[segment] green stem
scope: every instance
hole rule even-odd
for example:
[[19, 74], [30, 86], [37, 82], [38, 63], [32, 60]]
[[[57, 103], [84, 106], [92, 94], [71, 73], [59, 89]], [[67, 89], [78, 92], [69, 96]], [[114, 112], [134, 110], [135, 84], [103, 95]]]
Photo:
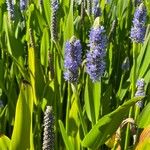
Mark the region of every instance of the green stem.
[[[137, 57], [136, 53], [137, 49], [136, 49], [138, 45], [135, 43], [134, 44], [134, 48], [135, 52], [133, 53], [134, 55], [135, 61], [134, 59], [135, 67], [133, 71], [134, 71], [134, 76], [135, 78], [133, 78], [134, 80], [134, 85], [132, 91], [133, 91], [132, 96], [133, 98], [135, 94], [135, 87], [136, 77], [136, 71], [137, 61]], [[134, 119], [136, 120], [137, 117], [140, 111], [140, 107], [136, 105], [135, 106], [135, 112]]]
[[55, 41], [55, 43], [57, 50], [58, 53], [62, 59], [63, 61], [63, 56], [59, 42]]
[[134, 120], [136, 120], [138, 115], [140, 112], [140, 107], [137, 105], [135, 105], [135, 113]]
[[[124, 150], [128, 150], [128, 148], [130, 140], [130, 124], [128, 122], [126, 132], [125, 143]], [[132, 116], [133, 108], [132, 106], [129, 111], [129, 116], [128, 117], [130, 118]]]
[[[99, 102], [100, 100], [99, 109], [99, 113], [100, 111], [99, 116], [102, 117], [103, 115], [103, 110], [102, 97], [102, 78], [101, 81], [99, 84], [100, 84], [100, 88], [99, 93], [100, 91], [100, 97]], [[96, 124], [98, 120], [98, 117], [94, 120], [96, 120]]]
[[[58, 106], [60, 106], [60, 101], [59, 100], [60, 96], [59, 98], [60, 94], [59, 85], [58, 80], [58, 76], [55, 76], [54, 79], [54, 84], [55, 82], [54, 87], [54, 105], [55, 119], [56, 120], [55, 123], [56, 128], [55, 131], [55, 149], [58, 149]], [[58, 59], [59, 59], [57, 54], [55, 53], [54, 57], [55, 59], [55, 69], [57, 75], [57, 63]]]
[[79, 99], [80, 101], [78, 92], [77, 87], [76, 88], [73, 84], [74, 89], [73, 90], [75, 98], [77, 104], [79, 116], [83, 130], [85, 136], [87, 133], [87, 129], [85, 121], [83, 116], [82, 109], [80, 103]]
[[[131, 82], [132, 81], [131, 87], [132, 89], [131, 94], [131, 98], [133, 98], [135, 94], [135, 90], [136, 78], [136, 74], [137, 60], [137, 46], [138, 46], [134, 41], [133, 46], [133, 63], [132, 76], [131, 80], [132, 78]], [[128, 148], [130, 140], [130, 126], [128, 123], [126, 132], [125, 143], [124, 150], [128, 150]], [[131, 107], [129, 113], [129, 118], [131, 118], [132, 117], [133, 107]]]
[[133, 98], [135, 94], [136, 80], [136, 74], [137, 60], [137, 49], [138, 45], [135, 43], [133, 43], [133, 66], [132, 79], [132, 92], [131, 97]]
[[118, 146], [118, 141], [115, 141], [113, 148], [110, 150], [116, 150]]
[[121, 105], [120, 104], [120, 102], [119, 95], [120, 97], [122, 87], [125, 74], [125, 72], [123, 72], [123, 76], [122, 74], [121, 79], [119, 89], [117, 95], [118, 99], [117, 100], [117, 106]]
[[71, 100], [71, 90], [69, 82], [68, 85], [68, 95], [67, 102], [66, 115], [66, 131], [68, 134], [69, 124], [69, 113]]

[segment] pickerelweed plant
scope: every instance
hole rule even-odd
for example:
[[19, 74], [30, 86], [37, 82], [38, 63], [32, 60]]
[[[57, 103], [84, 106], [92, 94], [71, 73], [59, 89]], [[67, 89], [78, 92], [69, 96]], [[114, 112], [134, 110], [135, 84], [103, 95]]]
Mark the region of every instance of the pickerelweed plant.
[[33, 150], [50, 149], [61, 150], [65, 149], [72, 150], [113, 150], [120, 149], [124, 150], [143, 149], [149, 144], [149, 137], [143, 137], [141, 141], [139, 137], [143, 129], [149, 132], [150, 118], [150, 97], [149, 99], [150, 92], [149, 88], [150, 82], [150, 34], [149, 30], [150, 16], [150, 0], [144, 0], [140, 1], [134, 0], [31, 0], [0, 0], [0, 150]]
[[[145, 39], [146, 25], [145, 27], [146, 22], [146, 18], [147, 12], [146, 14], [146, 9], [143, 3], [141, 3], [136, 9], [134, 15], [133, 22], [132, 20], [133, 24], [133, 25], [131, 29], [130, 36], [131, 39], [133, 43], [133, 61], [132, 74], [131, 85], [132, 89], [131, 93], [131, 97], [134, 97], [135, 95], [135, 86], [137, 78], [137, 61], [138, 53], [137, 48], [138, 50], [138, 44], [143, 43]], [[128, 125], [127, 132], [125, 147], [125, 150], [127, 149], [129, 142], [128, 144], [129, 140], [129, 136], [128, 138], [129, 132], [129, 127]], [[133, 108], [131, 108], [129, 113], [129, 117], [131, 117], [132, 113], [133, 109], [132, 111]], [[137, 110], [135, 114], [135, 120], [137, 115]]]

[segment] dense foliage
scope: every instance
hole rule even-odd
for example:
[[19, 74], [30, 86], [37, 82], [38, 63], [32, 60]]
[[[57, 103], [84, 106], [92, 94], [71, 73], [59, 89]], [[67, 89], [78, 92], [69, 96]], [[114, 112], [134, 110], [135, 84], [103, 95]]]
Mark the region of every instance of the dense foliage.
[[150, 150], [150, 96], [150, 27], [150, 0], [44, 0], [0, 0], [0, 150], [35, 150], [44, 150], [53, 149], [60, 150], [64, 149], [71, 150], [82, 150], [87, 149], [98, 150], [105, 150], [109, 149], [118, 150], [120, 149], [125, 150]]

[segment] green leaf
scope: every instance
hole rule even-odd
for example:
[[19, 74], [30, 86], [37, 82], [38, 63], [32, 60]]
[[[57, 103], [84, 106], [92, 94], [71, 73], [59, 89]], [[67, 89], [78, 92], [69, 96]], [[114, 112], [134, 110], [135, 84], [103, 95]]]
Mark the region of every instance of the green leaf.
[[94, 93], [93, 97], [94, 105], [95, 117], [96, 123], [99, 117], [100, 106], [101, 108], [100, 104], [101, 98], [101, 84], [102, 83], [98, 82], [94, 84], [93, 87], [93, 93]]
[[[1, 5], [1, 1], [0, 4], [0, 20], [2, 20], [3, 20], [3, 13]], [[3, 26], [3, 22], [1, 21], [0, 24], [0, 34], [1, 34]]]
[[73, 1], [75, 0], [71, 0], [70, 8], [69, 13], [67, 19], [65, 30], [64, 35], [64, 39], [65, 41], [69, 39], [74, 35], [74, 31], [73, 18]]
[[16, 58], [20, 58], [18, 57], [23, 55], [23, 44], [22, 44], [20, 39], [16, 39], [15, 34], [13, 30], [14, 30], [13, 26], [11, 26], [8, 20], [6, 15], [5, 14], [3, 19], [4, 21], [4, 27], [6, 35], [7, 41], [7, 49], [10, 54], [11, 55], [12, 55]]
[[5, 1], [6, 0], [1, 0], [0, 3], [1, 6]]
[[40, 61], [37, 56], [37, 54], [35, 48], [30, 47], [28, 50], [28, 57], [29, 71], [30, 75], [31, 83], [33, 89], [34, 101], [36, 105], [38, 100], [38, 99], [42, 98], [43, 91], [45, 83], [44, 81], [44, 77], [40, 62]]
[[47, 28], [45, 28], [43, 32], [43, 34], [41, 42], [40, 56], [41, 58], [41, 63], [46, 69], [48, 66], [48, 56], [49, 42], [49, 36]]
[[28, 49], [28, 61], [29, 67], [30, 77], [31, 83], [33, 90], [33, 95], [35, 104], [37, 104], [36, 92], [35, 81], [35, 69], [36, 71], [35, 66], [36, 65], [38, 64], [35, 64], [35, 49], [31, 47], [31, 48]]
[[37, 17], [38, 24], [41, 30], [42, 32], [43, 30], [43, 28], [46, 27], [47, 23], [46, 25], [46, 22], [43, 17], [38, 10], [35, 10], [35, 15], [33, 15]]
[[82, 144], [84, 147], [88, 147], [94, 150], [97, 149], [98, 149], [98, 147], [106, 142], [117, 129], [122, 121], [125, 115], [129, 110], [132, 105], [143, 98], [144, 97], [136, 97], [138, 98], [134, 98], [124, 103], [124, 104], [120, 106], [115, 110], [109, 114], [106, 115], [99, 120], [96, 125], [93, 126], [93, 127], [85, 137], [82, 142]]
[[101, 91], [101, 83], [97, 82], [98, 83], [92, 83], [92, 81], [88, 78], [90, 77], [87, 77], [86, 82], [84, 97], [86, 98], [84, 98], [85, 102], [85, 107], [87, 115], [90, 121], [92, 121], [93, 124], [95, 124], [98, 119], [99, 115], [100, 107]]
[[94, 105], [93, 98], [92, 85], [91, 81], [87, 75], [85, 89], [84, 95], [85, 109], [89, 120], [95, 123], [96, 122], [95, 118], [95, 114]]
[[150, 126], [150, 116], [147, 114], [150, 114], [150, 103], [147, 104], [147, 105], [142, 111], [140, 115], [137, 120], [137, 124], [139, 128], [144, 128], [148, 126], [149, 124]]
[[67, 135], [63, 124], [61, 120], [57, 121], [59, 122], [60, 129], [62, 134], [63, 139], [66, 146], [67, 150], [74, 150], [73, 144], [72, 144]]
[[69, 125], [68, 134], [75, 137], [76, 133], [77, 135], [78, 128], [80, 124], [79, 116], [78, 115], [78, 108], [76, 102], [76, 100], [73, 100], [70, 110], [69, 115]]
[[131, 83], [127, 81], [123, 83], [125, 84], [122, 85], [122, 87], [119, 87], [122, 89], [119, 89], [117, 95], [120, 100], [121, 101], [122, 101], [128, 90], [130, 84]]
[[50, 27], [51, 11], [50, 7], [51, 5], [49, 0], [44, 0], [43, 3], [44, 11], [47, 23], [48, 23], [49, 27]]
[[1, 65], [0, 70], [0, 87], [2, 88], [6, 87], [4, 85], [4, 65], [5, 67], [4, 62], [3, 60], [0, 60], [0, 67]]
[[146, 139], [144, 139], [143, 142], [142, 142], [139, 144], [137, 146], [135, 150], [149, 150], [150, 148], [150, 138]]
[[10, 139], [6, 136], [4, 135], [0, 135], [0, 150], [9, 150], [10, 143]]
[[137, 145], [135, 149], [136, 150], [149, 150], [150, 146], [150, 126], [149, 126], [145, 128], [144, 129], [141, 133], [139, 137]]
[[150, 32], [145, 42], [143, 47], [142, 48], [141, 52], [138, 58], [137, 63], [138, 64], [137, 69], [139, 69], [139, 77], [143, 77], [145, 74], [150, 64]]
[[112, 85], [108, 86], [108, 87], [105, 92], [102, 98], [101, 106], [102, 104], [101, 108], [102, 106], [102, 110], [101, 113], [102, 111], [102, 116], [104, 116], [104, 115], [109, 113], [109, 111], [110, 113], [112, 109], [110, 104], [111, 102], [110, 96], [112, 95]]
[[11, 139], [10, 148], [10, 150], [24, 150], [31, 149], [32, 141], [32, 118], [33, 102], [32, 87], [27, 83], [22, 83], [19, 96], [18, 99], [16, 107], [15, 120], [13, 131]]
[[67, 14], [67, 12], [69, 8], [70, 4], [69, 6], [70, 2], [70, 0], [65, 0], [61, 1], [63, 3], [60, 5], [65, 6], [63, 8], [65, 13]]

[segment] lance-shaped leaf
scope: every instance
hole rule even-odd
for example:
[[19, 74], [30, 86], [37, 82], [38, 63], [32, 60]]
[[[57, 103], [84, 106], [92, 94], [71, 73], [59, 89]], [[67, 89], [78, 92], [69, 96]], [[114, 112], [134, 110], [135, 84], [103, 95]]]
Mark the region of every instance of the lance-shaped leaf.
[[10, 143], [10, 139], [6, 136], [2, 134], [1, 136], [0, 134], [0, 149], [3, 150], [8, 150], [9, 148]]
[[48, 56], [49, 42], [49, 36], [47, 28], [46, 27], [43, 31], [43, 34], [41, 42], [41, 47], [40, 51], [41, 63], [45, 68], [45, 70], [48, 66]]
[[122, 121], [125, 115], [129, 110], [132, 105], [143, 98], [144, 97], [136, 97], [138, 98], [134, 98], [126, 102], [122, 105], [117, 108], [117, 109], [101, 118], [97, 123], [97, 124], [93, 126], [93, 127], [90, 131], [85, 137], [82, 142], [82, 144], [84, 147], [88, 147], [94, 150], [97, 149], [98, 149], [98, 147], [106, 142], [111, 135], [115, 132]]
[[19, 96], [18, 99], [16, 107], [15, 120], [13, 131], [11, 139], [10, 148], [10, 150], [24, 150], [31, 149], [32, 141], [32, 119], [33, 101], [32, 88], [30, 84], [28, 83], [22, 83]]
[[62, 134], [63, 139], [66, 146], [66, 149], [69, 150], [74, 150], [72, 142], [68, 139], [70, 138], [68, 137], [63, 124], [61, 120], [57, 121], [59, 122], [60, 129]]

